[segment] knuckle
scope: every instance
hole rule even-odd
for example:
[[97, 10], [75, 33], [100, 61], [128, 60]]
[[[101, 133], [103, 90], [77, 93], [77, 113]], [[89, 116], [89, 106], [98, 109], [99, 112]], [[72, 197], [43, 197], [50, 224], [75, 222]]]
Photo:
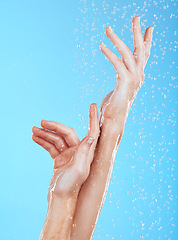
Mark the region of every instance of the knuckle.
[[53, 152], [53, 146], [49, 146], [48, 148], [47, 146], [47, 150], [51, 155]]
[[58, 126], [54, 125], [53, 127], [52, 125], [52, 131], [57, 132], [58, 130]]
[[73, 135], [76, 135], [76, 131], [72, 128], [72, 131]]
[[73, 136], [75, 134], [75, 130], [73, 128], [69, 128], [67, 136], [68, 135]]
[[53, 136], [55, 137], [51, 138], [51, 141], [55, 144], [60, 144], [61, 143], [60, 138], [59, 136]]

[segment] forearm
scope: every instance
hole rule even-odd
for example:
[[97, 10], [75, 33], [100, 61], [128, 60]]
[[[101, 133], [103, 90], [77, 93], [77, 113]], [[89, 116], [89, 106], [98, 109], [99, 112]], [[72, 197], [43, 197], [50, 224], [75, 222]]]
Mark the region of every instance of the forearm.
[[75, 211], [76, 205], [76, 198], [67, 198], [63, 199], [61, 198], [53, 197], [50, 201], [49, 203], [48, 210], [45, 222], [42, 229], [39, 239], [40, 240], [69, 240], [71, 232], [73, 217]]
[[123, 134], [125, 122], [126, 115], [122, 115], [117, 123], [109, 119], [104, 119], [101, 129], [101, 133], [100, 136], [95, 153], [94, 159], [91, 166], [90, 173], [89, 177], [83, 185], [78, 197], [77, 205], [76, 209], [76, 213], [74, 217], [74, 227], [72, 230], [72, 235], [71, 239], [74, 240], [86, 239], [90, 239], [93, 231], [105, 199], [110, 180], [115, 158], [117, 151], [118, 146]]
[[[97, 218], [99, 214], [105, 198], [109, 182], [118, 145], [121, 139], [129, 110], [136, 95], [144, 80], [144, 68], [150, 54], [152, 35], [153, 27], [147, 28], [143, 38], [140, 25], [140, 19], [137, 15], [132, 21], [132, 26], [134, 45], [134, 53], [129, 49], [113, 31], [110, 27], [106, 27], [106, 35], [112, 42], [122, 56], [122, 60], [103, 44], [100, 44], [100, 49], [113, 65], [117, 73], [117, 81], [115, 89], [103, 99], [101, 106], [102, 116], [101, 121], [102, 125], [101, 134], [97, 147], [93, 163], [92, 163], [90, 175], [85, 183], [82, 187], [78, 199], [76, 213], [74, 219], [76, 226], [73, 230], [72, 240], [91, 239], [91, 233], [93, 232]], [[106, 124], [106, 119], [112, 122], [110, 126]], [[113, 133], [113, 131], [116, 121], [118, 125]]]

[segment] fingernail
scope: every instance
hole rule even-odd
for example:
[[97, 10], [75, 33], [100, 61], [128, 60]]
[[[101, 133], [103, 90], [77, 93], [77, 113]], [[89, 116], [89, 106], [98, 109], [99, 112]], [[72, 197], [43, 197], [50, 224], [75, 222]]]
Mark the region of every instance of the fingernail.
[[35, 126], [33, 126], [32, 130], [37, 129], [37, 127]]
[[111, 31], [113, 32], [113, 28], [112, 30], [111, 26], [108, 27], [110, 30]]
[[90, 104], [90, 108], [93, 108], [93, 104], [94, 103]]
[[153, 33], [154, 28], [153, 26], [151, 30], [152, 32]]
[[103, 42], [99, 45], [100, 47], [101, 49], [104, 45], [105, 48], [105, 46]]
[[87, 144], [92, 145], [92, 143], [93, 143], [95, 139], [91, 137], [90, 137], [87, 142]]
[[45, 123], [47, 121], [43, 119], [41, 120], [41, 124], [42, 122]]
[[92, 103], [90, 106], [91, 109], [94, 109], [96, 105], [96, 103]]

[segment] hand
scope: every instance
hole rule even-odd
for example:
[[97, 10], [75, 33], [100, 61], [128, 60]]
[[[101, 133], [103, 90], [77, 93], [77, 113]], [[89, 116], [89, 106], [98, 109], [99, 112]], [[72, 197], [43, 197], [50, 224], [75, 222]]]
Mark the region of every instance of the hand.
[[92, 163], [95, 147], [98, 139], [99, 133], [99, 125], [98, 114], [96, 104], [91, 104], [89, 111], [89, 129], [86, 137], [80, 142], [80, 141], [76, 133], [73, 129], [56, 122], [42, 120], [41, 125], [43, 129], [38, 128], [34, 126], [32, 130], [33, 132], [32, 139], [41, 146], [49, 152], [51, 156], [54, 160], [54, 170], [52, 178], [49, 187], [48, 197], [48, 201], [50, 200], [52, 195], [55, 194], [55, 196], [73, 196], [77, 195], [81, 185], [82, 185], [89, 175], [90, 167], [91, 161]]
[[110, 27], [106, 27], [106, 36], [110, 39], [122, 56], [122, 60], [116, 56], [113, 52], [102, 44], [100, 44], [100, 48], [103, 53], [107, 56], [109, 60], [113, 65], [117, 73], [117, 81], [115, 89], [106, 96], [103, 100], [100, 107], [101, 115], [101, 122], [105, 117], [106, 119], [117, 120], [123, 114], [128, 113], [129, 110], [136, 95], [144, 80], [144, 70], [145, 66], [150, 54], [152, 35], [153, 27], [149, 27], [145, 30], [144, 39], [141, 32], [140, 21], [140, 17], [133, 17], [132, 24], [133, 35], [134, 45], [134, 50], [133, 55], [131, 51], [118, 36], [114, 33]]

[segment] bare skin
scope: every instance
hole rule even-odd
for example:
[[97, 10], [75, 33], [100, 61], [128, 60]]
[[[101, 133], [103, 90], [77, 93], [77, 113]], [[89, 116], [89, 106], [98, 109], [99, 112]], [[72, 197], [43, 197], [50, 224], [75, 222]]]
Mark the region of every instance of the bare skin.
[[41, 123], [43, 130], [34, 126], [32, 130], [33, 132], [32, 139], [37, 143], [46, 149], [54, 160], [54, 170], [49, 187], [48, 196], [48, 213], [39, 239], [47, 240], [52, 239], [60, 240], [70, 239], [71, 230], [73, 221], [72, 221], [76, 207], [77, 197], [81, 186], [88, 177], [90, 170], [90, 166], [93, 159], [95, 148], [99, 134], [99, 125], [98, 114], [96, 104], [92, 104], [90, 107], [90, 116], [89, 129], [86, 137], [80, 142], [80, 141], [74, 130], [59, 123], [51, 121], [42, 120]]
[[[132, 53], [131, 51], [122, 41], [110, 28], [106, 28], [106, 35], [116, 47], [122, 56], [122, 60], [117, 57], [113, 52], [102, 44], [100, 44], [100, 49], [113, 65], [117, 73], [115, 89], [104, 98], [100, 107], [101, 116], [100, 117], [100, 136], [96, 148], [93, 161], [92, 161], [88, 178], [86, 180], [82, 185], [77, 200], [77, 204], [73, 221], [73, 226], [70, 240], [76, 240], [91, 239], [96, 225], [97, 220], [103, 205], [105, 199], [111, 176], [115, 158], [120, 141], [123, 135], [125, 125], [130, 108], [144, 80], [144, 69], [150, 54], [153, 27], [148, 27], [145, 32], [144, 37], [142, 37], [139, 17], [135, 17], [132, 21], [133, 36], [134, 42], [134, 52]], [[41, 139], [47, 142], [49, 142], [47, 138], [43, 138], [41, 134]], [[74, 134], [72, 138], [76, 139], [78, 135]], [[59, 138], [62, 135], [57, 134]], [[41, 145], [45, 148], [43, 144]]]
[[[122, 56], [122, 60], [116, 56], [113, 52], [102, 44], [100, 44], [100, 49], [113, 65], [117, 73], [116, 84], [114, 91], [110, 93], [104, 98], [100, 107], [101, 116], [100, 119], [100, 137], [96, 149], [89, 176], [83, 185], [80, 191], [77, 202], [77, 206], [74, 218], [74, 227], [72, 231], [71, 239], [74, 240], [91, 239], [101, 210], [106, 196], [111, 176], [115, 158], [120, 141], [123, 135], [125, 125], [130, 108], [136, 96], [136, 95], [144, 80], [144, 69], [150, 54], [152, 35], [153, 27], [148, 27], [145, 32], [144, 37], [142, 36], [140, 24], [140, 19], [138, 16], [132, 19], [132, 25], [134, 44], [134, 52], [132, 53], [131, 51], [124, 43], [110, 28], [106, 28], [106, 35], [116, 47]], [[90, 210], [92, 205], [92, 212]]]

